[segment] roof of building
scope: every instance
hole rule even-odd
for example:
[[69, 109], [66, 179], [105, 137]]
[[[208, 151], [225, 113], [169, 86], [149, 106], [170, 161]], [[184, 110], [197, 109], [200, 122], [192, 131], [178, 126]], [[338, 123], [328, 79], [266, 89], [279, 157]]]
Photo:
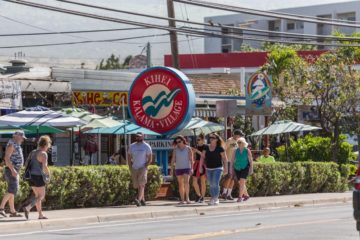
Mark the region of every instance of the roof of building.
[[193, 75], [188, 75], [189, 78], [192, 84], [197, 95], [201, 94], [204, 95], [225, 95], [229, 90], [230, 89], [235, 89], [240, 90], [240, 82], [239, 75], [237, 74], [195, 74]]
[[51, 80], [51, 69], [46, 67], [37, 67], [35, 68], [30, 68], [30, 70], [17, 73], [9, 74], [0, 74], [0, 79], [7, 80]]

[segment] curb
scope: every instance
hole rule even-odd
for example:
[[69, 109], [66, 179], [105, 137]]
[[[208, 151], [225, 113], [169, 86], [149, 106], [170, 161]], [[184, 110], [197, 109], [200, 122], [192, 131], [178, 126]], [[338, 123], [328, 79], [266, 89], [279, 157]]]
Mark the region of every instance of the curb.
[[177, 209], [166, 211], [154, 211], [134, 213], [106, 215], [93, 216], [74, 218], [67, 218], [43, 220], [20, 221], [8, 222], [2, 222], [0, 225], [0, 233], [10, 233], [18, 229], [29, 231], [35, 231], [48, 230], [61, 227], [62, 228], [72, 227], [81, 225], [112, 222], [116, 221], [131, 220], [165, 218], [166, 217], [171, 218], [189, 216], [194, 216], [219, 213], [228, 212], [238, 212], [246, 210], [258, 210], [276, 208], [286, 208], [308, 206], [313, 206], [332, 203], [346, 203], [352, 201], [352, 197], [338, 197], [337, 198], [333, 198], [310, 200], [289, 201], [247, 204], [241, 205], [237, 204], [237, 205], [232, 204], [227, 206], [224, 204], [216, 207], [204, 206], [199, 207], [197, 204], [191, 209], [180, 209], [183, 207], [176, 207]]

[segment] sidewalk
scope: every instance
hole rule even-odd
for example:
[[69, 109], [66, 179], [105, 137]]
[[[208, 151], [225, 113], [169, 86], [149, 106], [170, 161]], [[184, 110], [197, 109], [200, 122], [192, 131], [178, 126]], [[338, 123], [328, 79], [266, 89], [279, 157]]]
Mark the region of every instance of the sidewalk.
[[352, 201], [352, 192], [344, 193], [331, 193], [309, 194], [263, 197], [256, 197], [252, 198], [246, 202], [240, 203], [225, 201], [221, 202], [219, 206], [207, 206], [207, 204], [199, 204], [179, 205], [173, 201], [154, 201], [148, 202], [146, 207], [126, 206], [95, 208], [73, 209], [64, 210], [44, 211], [49, 220], [37, 220], [37, 212], [31, 212], [29, 222], [22, 218], [17, 219], [11, 218], [0, 218], [0, 233], [9, 233], [21, 228], [21, 231], [36, 231], [44, 229], [73, 227], [93, 223], [102, 223], [114, 221], [126, 220], [147, 219], [165, 217], [192, 216], [228, 212], [235, 212], [247, 210], [256, 210], [274, 208], [281, 207], [279, 208], [308, 206], [322, 204], [346, 203]]

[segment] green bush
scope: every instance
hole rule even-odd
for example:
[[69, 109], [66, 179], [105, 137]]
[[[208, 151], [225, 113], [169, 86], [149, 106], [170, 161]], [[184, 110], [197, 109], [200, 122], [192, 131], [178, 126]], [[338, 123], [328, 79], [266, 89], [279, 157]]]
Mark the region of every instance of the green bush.
[[[300, 138], [296, 141], [292, 140], [287, 150], [288, 159], [287, 160], [285, 146], [281, 146], [276, 149], [279, 155], [279, 161], [288, 161], [292, 162], [299, 161], [307, 161], [326, 162], [331, 161], [332, 157], [331, 143], [331, 139], [327, 137], [323, 137], [313, 136], [310, 134], [303, 137], [305, 138]], [[340, 141], [340, 146], [338, 158], [338, 164], [345, 164], [349, 163], [349, 160], [354, 160], [355, 156], [352, 152], [352, 145], [345, 141], [345, 136], [341, 136]]]
[[[107, 165], [105, 166], [92, 166], [70, 167], [50, 167], [52, 178], [50, 184], [47, 185], [47, 193], [44, 205], [45, 209], [59, 209], [85, 207], [96, 207], [118, 205], [131, 203], [136, 196], [136, 192], [132, 186], [130, 173], [127, 166], [113, 166]], [[148, 172], [148, 183], [146, 187], [146, 199], [150, 200], [154, 199], [161, 185], [161, 180], [160, 169], [156, 166], [150, 166]], [[31, 190], [27, 182], [21, 181], [20, 190], [16, 198], [17, 205], [20, 206], [31, 196]], [[5, 181], [0, 181], [0, 197], [2, 197], [6, 191], [6, 185]], [[1, 168], [0, 175], [3, 179], [3, 172]]]
[[[306, 162], [301, 162], [287, 163], [283, 162], [267, 163], [254, 163], [254, 174], [247, 179], [247, 183], [248, 191], [251, 196], [262, 196], [281, 195], [292, 194], [311, 193], [334, 192], [340, 192], [347, 191], [349, 187], [348, 181], [355, 172], [356, 168], [354, 165], [346, 164], [340, 166], [336, 163], [314, 162], [308, 161]], [[177, 183], [175, 180], [172, 186], [174, 193], [178, 195], [178, 188]], [[234, 190], [233, 196], [238, 196], [238, 185], [236, 182]], [[194, 199], [195, 193], [192, 187], [190, 195]]]

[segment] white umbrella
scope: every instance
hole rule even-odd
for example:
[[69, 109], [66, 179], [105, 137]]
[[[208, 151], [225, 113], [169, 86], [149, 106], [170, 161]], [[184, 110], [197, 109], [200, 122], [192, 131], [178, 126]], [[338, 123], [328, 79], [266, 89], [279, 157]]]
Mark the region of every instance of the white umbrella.
[[191, 136], [198, 135], [201, 133], [205, 134], [205, 135], [210, 133], [213, 132], [223, 131], [224, 130], [224, 126], [220, 124], [207, 121], [204, 120], [200, 118], [192, 118], [182, 131], [179, 132], [175, 135]]
[[27, 125], [34, 126], [42, 126], [65, 127], [69, 127], [80, 126], [86, 124], [84, 121], [74, 117], [68, 116], [59, 112], [50, 110], [50, 109], [42, 107], [37, 107], [33, 108], [29, 108], [25, 110], [19, 112], [13, 113], [6, 115], [0, 117], [0, 126], [6, 126], [10, 125], [15, 126], [23, 126]]

